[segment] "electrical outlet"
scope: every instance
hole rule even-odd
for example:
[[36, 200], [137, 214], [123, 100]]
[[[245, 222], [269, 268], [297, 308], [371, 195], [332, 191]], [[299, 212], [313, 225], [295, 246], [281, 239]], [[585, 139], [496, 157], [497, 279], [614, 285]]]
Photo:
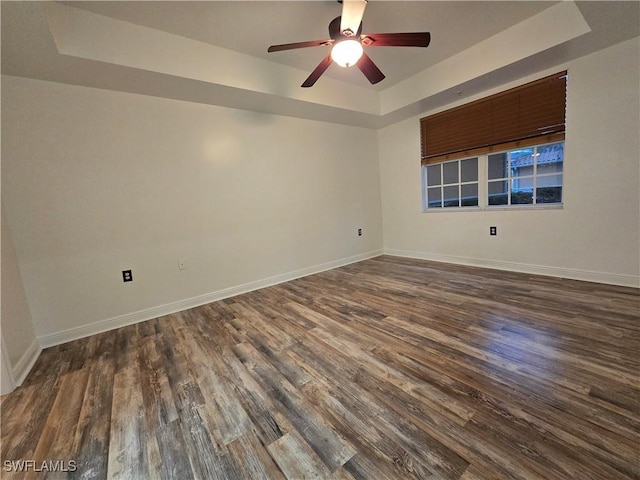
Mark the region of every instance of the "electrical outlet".
[[186, 268], [186, 261], [181, 259], [179, 260], [178, 261], [178, 266], [179, 270], [185, 270]]
[[490, 235], [492, 236], [496, 236], [497, 234], [497, 227], [495, 226], [490, 226]]
[[122, 272], [123, 282], [130, 282], [133, 280], [132, 275], [132, 270], [123, 270]]
[[357, 230], [357, 234], [358, 236], [362, 236], [362, 228], [358, 228]]

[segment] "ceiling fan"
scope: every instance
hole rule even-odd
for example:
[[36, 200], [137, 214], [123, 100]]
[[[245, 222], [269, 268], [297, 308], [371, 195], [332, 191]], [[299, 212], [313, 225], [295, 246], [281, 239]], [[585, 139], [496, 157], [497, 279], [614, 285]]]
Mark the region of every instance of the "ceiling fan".
[[426, 47], [430, 44], [430, 32], [362, 34], [362, 18], [368, 0], [342, 0], [342, 14], [331, 21], [328, 28], [330, 39], [301, 42], [269, 46], [268, 52], [272, 52], [318, 46], [331, 46], [331, 51], [313, 71], [301, 86], [310, 87], [314, 85], [319, 78], [333, 62], [343, 67], [350, 67], [354, 65], [364, 74], [371, 84], [376, 84], [386, 77], [367, 54], [363, 52], [363, 47], [395, 46]]

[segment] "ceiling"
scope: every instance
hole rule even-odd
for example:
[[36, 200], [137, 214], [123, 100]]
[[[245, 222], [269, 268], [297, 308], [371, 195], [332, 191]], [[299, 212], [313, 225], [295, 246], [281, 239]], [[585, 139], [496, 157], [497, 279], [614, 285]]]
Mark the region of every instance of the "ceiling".
[[[272, 1], [146, 2], [71, 2], [73, 6], [122, 20], [164, 31], [311, 72], [328, 51], [326, 47], [320, 47], [267, 54], [268, 45], [311, 40], [328, 39], [328, 23], [340, 14], [342, 6], [335, 0], [316, 1]], [[380, 84], [372, 87], [357, 69], [346, 69], [333, 65], [326, 75], [372, 89], [384, 89], [428, 67], [551, 6], [554, 2], [543, 1], [495, 2], [380, 1], [372, 0], [367, 6], [363, 23], [363, 33], [374, 33], [428, 31], [432, 33], [432, 42], [429, 48], [371, 48], [366, 51], [382, 68], [387, 78]], [[487, 19], [478, 23], [477, 18]]]
[[363, 33], [429, 31], [433, 37], [429, 48], [369, 47], [367, 52], [387, 77], [377, 85], [370, 85], [358, 69], [345, 69], [333, 65], [311, 90], [298, 87], [328, 52], [325, 46], [267, 54], [268, 45], [328, 38], [327, 24], [341, 12], [341, 5], [333, 0], [313, 1], [203, 1], [152, 1], [2, 2], [2, 73], [73, 84], [302, 117], [369, 127], [379, 127], [420, 112], [522, 78], [640, 35], [640, 2], [470, 1], [369, 1], [363, 20]]

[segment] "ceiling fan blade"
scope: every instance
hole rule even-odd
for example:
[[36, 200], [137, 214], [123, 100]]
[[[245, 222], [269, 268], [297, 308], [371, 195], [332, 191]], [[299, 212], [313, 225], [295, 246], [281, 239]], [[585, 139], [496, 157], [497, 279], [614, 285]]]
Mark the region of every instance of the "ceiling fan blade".
[[371, 84], [375, 84], [383, 80], [385, 76], [379, 69], [372, 60], [366, 53], [363, 53], [361, 57], [356, 64], [356, 65], [367, 78]]
[[361, 35], [361, 41], [364, 46], [398, 46], [421, 47], [427, 47], [430, 42], [430, 32], [416, 32], [414, 33], [393, 33], [373, 34]]
[[330, 45], [335, 42], [332, 40], [314, 40], [316, 41], [311, 41], [292, 43], [288, 44], [274, 45], [270, 46], [267, 51], [270, 53], [279, 51], [295, 49], [310, 47], [319, 46], [326, 46]]
[[355, 36], [359, 30], [360, 26], [366, 6], [368, 0], [342, 0], [342, 9], [340, 30], [344, 35], [347, 30], [346, 36]]
[[306, 88], [314, 85], [321, 75], [325, 72], [332, 62], [331, 56], [330, 54], [325, 57], [309, 76], [304, 82], [301, 86]]

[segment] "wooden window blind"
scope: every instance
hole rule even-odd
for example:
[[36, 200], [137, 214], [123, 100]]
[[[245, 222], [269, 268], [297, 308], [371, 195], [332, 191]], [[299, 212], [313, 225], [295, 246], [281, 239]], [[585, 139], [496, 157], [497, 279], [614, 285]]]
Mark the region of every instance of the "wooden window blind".
[[449, 110], [420, 119], [421, 134], [422, 164], [429, 164], [523, 146], [564, 140], [566, 100], [566, 84], [567, 72], [564, 71], [526, 84]]

